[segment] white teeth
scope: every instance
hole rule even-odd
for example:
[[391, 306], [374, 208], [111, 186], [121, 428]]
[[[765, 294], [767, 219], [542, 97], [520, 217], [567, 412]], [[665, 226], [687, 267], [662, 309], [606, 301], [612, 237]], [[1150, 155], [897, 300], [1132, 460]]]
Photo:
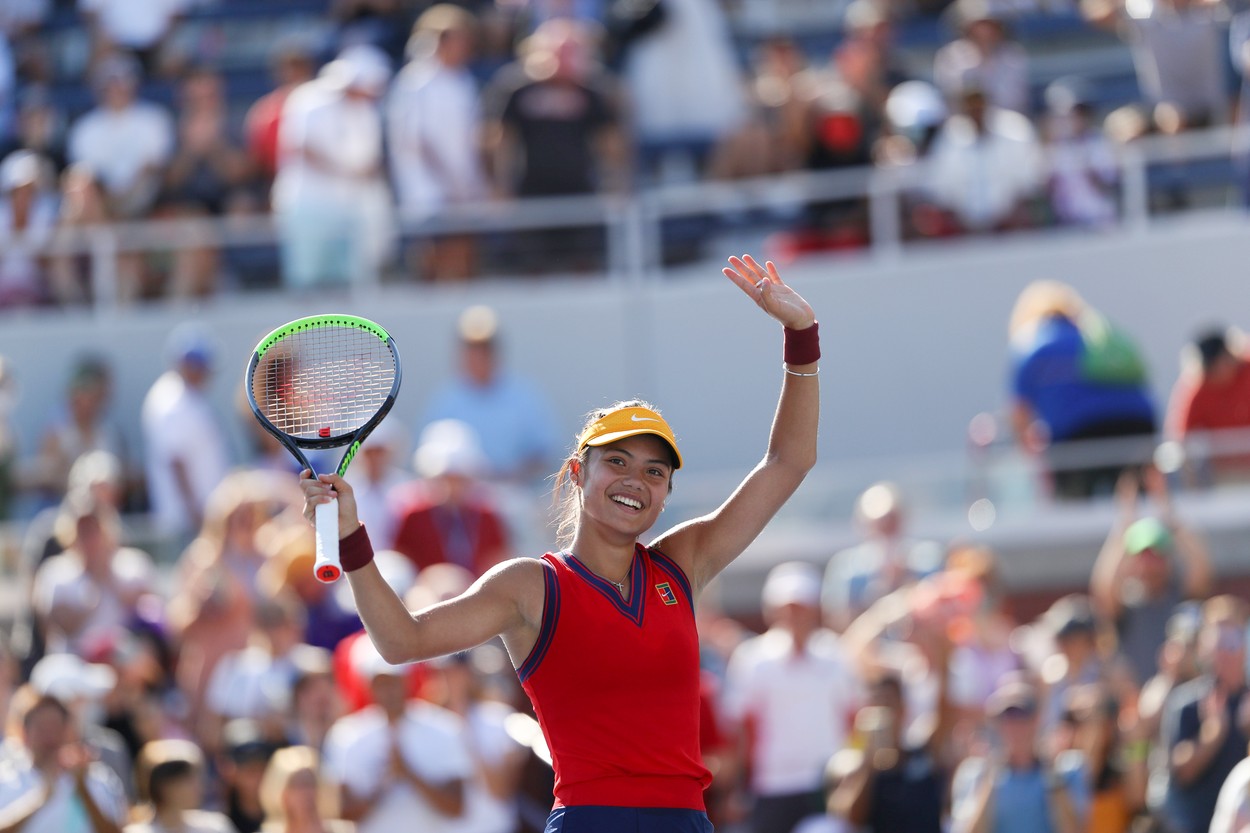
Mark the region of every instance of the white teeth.
[[612, 500], [626, 506], [636, 509], [641, 509], [642, 505], [641, 502], [631, 498], [623, 496], [611, 496]]

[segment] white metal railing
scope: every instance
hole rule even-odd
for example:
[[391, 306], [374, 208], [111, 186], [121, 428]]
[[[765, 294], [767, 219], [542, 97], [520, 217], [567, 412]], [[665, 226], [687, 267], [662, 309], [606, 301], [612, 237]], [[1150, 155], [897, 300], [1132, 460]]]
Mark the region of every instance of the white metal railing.
[[[750, 211], [796, 208], [818, 200], [867, 200], [871, 251], [882, 258], [898, 257], [906, 248], [901, 221], [903, 196], [924, 184], [926, 171], [923, 163], [901, 168], [856, 168], [822, 172], [804, 171], [743, 180], [663, 184], [630, 193], [482, 202], [453, 207], [433, 217], [400, 217], [403, 234], [411, 238], [453, 233], [477, 234], [599, 226], [606, 228], [606, 276], [613, 281], [635, 282], [653, 279], [660, 273], [662, 226], [665, 220], [704, 215], [732, 215]], [[211, 242], [216, 247], [276, 246], [279, 236], [272, 217], [266, 215], [212, 219], [151, 220], [60, 229], [46, 249], [46, 254], [86, 256], [89, 262], [92, 297], [104, 315], [118, 306], [116, 259], [119, 254], [170, 251]], [[1151, 224], [1149, 170], [1152, 165], [1225, 159], [1250, 152], [1250, 127], [1220, 127], [1178, 135], [1145, 137], [1120, 148], [1116, 156], [1120, 174], [1121, 222], [1126, 228], [1141, 232]]]

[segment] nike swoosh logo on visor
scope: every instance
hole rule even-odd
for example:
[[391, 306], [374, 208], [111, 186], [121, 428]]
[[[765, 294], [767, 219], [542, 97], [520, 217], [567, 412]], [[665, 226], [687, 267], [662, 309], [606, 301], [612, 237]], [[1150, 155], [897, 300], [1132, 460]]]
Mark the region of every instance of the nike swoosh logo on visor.
[[631, 414], [631, 421], [635, 422], [644, 421], [660, 421], [660, 420], [653, 418], [640, 417], [636, 414]]

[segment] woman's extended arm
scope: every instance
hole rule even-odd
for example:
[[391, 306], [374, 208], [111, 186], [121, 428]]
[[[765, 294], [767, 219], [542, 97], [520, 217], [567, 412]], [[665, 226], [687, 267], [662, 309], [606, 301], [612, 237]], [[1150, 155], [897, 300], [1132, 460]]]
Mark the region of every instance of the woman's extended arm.
[[763, 267], [748, 255], [743, 258], [731, 258], [724, 274], [785, 328], [789, 348], [781, 392], [764, 457], [723, 504], [713, 512], [672, 529], [657, 541], [655, 545], [685, 568], [696, 592], [708, 583], [749, 545], [797, 488], [816, 461], [819, 406], [818, 365], [819, 350], [816, 340], [816, 316], [807, 302], [783, 282], [771, 261]]
[[470, 649], [498, 635], [502, 635], [510, 651], [527, 651], [536, 637], [544, 599], [542, 565], [537, 559], [514, 559], [493, 567], [460, 596], [416, 612], [410, 612], [371, 559], [354, 570], [350, 560], [371, 546], [358, 519], [352, 487], [336, 474], [323, 474], [314, 480], [306, 470], [300, 477], [305, 497], [305, 516], [312, 520], [316, 505], [337, 496], [342, 549], [348, 579], [365, 629], [382, 657], [392, 664], [418, 661]]

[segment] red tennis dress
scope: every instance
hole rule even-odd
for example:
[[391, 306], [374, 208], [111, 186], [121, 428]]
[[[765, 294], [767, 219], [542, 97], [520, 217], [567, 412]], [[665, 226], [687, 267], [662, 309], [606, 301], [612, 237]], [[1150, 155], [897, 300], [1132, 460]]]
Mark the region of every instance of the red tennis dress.
[[699, 743], [699, 648], [689, 583], [683, 571], [660, 551], [637, 544], [629, 576], [629, 602], [624, 601], [614, 585], [595, 575], [571, 553], [544, 554], [545, 602], [539, 639], [517, 674], [533, 705], [555, 764], [555, 808], [593, 805], [704, 810], [703, 791], [712, 779], [701, 758]]

